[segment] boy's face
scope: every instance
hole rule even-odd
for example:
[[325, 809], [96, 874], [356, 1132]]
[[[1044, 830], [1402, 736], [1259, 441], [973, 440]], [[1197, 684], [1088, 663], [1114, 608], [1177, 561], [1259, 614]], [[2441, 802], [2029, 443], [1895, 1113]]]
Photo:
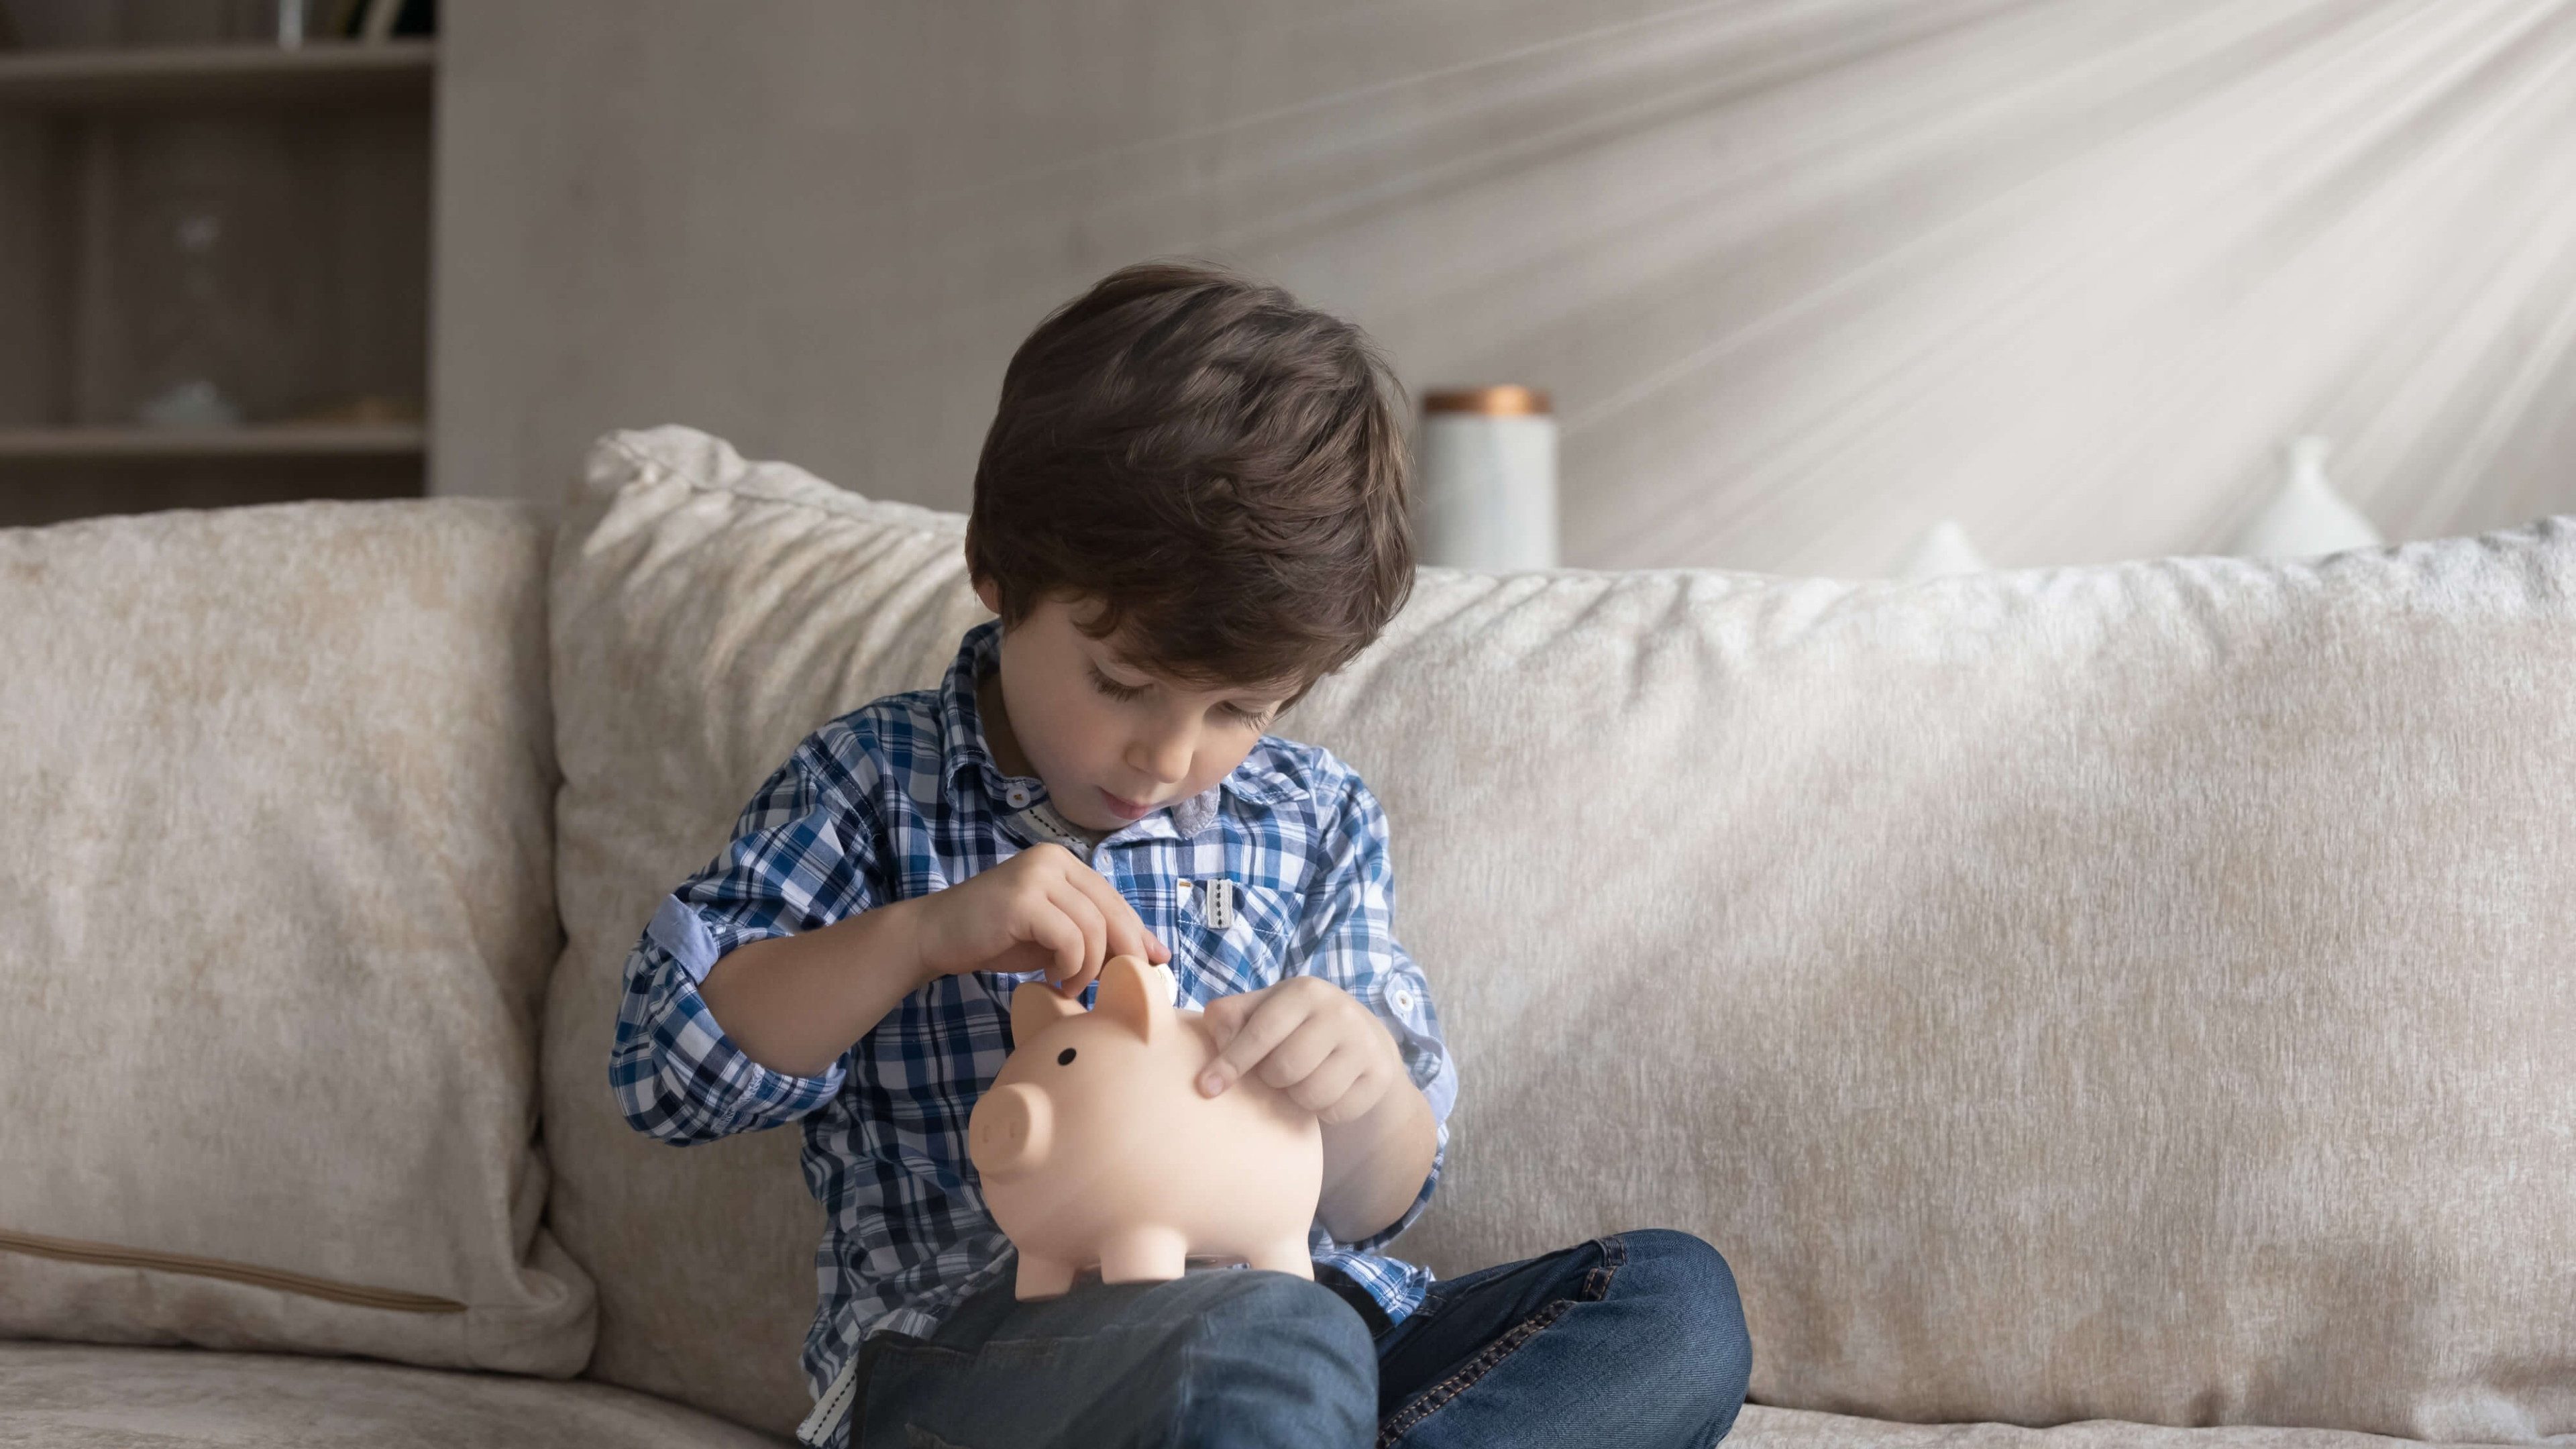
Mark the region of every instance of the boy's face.
[[[1294, 686], [1207, 689], [1153, 675], [1127, 661], [1120, 649], [1126, 633], [1096, 641], [1076, 625], [1096, 615], [1096, 603], [1052, 597], [1037, 604], [1026, 619], [1002, 631], [998, 672], [979, 690], [988, 738], [1005, 773], [1038, 775], [1060, 813], [1082, 828], [1105, 833], [1210, 788], [1244, 761]], [[987, 608], [999, 613], [998, 588], [988, 580], [975, 585]], [[1002, 709], [991, 708], [997, 686]]]

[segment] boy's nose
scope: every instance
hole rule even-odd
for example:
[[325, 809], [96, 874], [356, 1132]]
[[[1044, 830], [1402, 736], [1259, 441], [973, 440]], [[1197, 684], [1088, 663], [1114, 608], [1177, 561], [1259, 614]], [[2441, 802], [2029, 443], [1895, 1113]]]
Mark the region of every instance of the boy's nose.
[[1186, 737], [1171, 736], [1162, 738], [1141, 740], [1130, 750], [1128, 763], [1141, 774], [1149, 776], [1161, 786], [1168, 787], [1186, 777], [1190, 756], [1190, 743]]

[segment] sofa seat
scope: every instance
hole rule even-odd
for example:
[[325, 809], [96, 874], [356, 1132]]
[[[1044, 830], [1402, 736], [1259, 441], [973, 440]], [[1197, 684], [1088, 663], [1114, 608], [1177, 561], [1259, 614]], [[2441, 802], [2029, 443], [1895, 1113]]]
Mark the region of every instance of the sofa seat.
[[412, 1367], [353, 1358], [0, 1340], [0, 1445], [45, 1449], [132, 1449], [136, 1446], [256, 1446], [261, 1449], [355, 1446], [396, 1449], [490, 1446], [497, 1449], [777, 1449], [793, 1443], [647, 1394], [594, 1382]]
[[2337, 1430], [2253, 1426], [2165, 1427], [2110, 1420], [2093, 1420], [2042, 1429], [1995, 1423], [1912, 1424], [1747, 1404], [1725, 1442], [1729, 1449], [2386, 1449], [2419, 1441]]
[[[470, 1445], [504, 1449], [588, 1449], [781, 1449], [791, 1442], [641, 1393], [600, 1383], [418, 1368], [357, 1359], [0, 1340], [0, 1445], [42, 1449], [125, 1449], [129, 1446], [258, 1446], [263, 1449], [352, 1446], [401, 1449]], [[2041, 1430], [2001, 1424], [1908, 1424], [1748, 1404], [1727, 1440], [1730, 1449], [2376, 1449], [2414, 1442], [2332, 1430], [2256, 1427], [2171, 1428], [2096, 1420]]]

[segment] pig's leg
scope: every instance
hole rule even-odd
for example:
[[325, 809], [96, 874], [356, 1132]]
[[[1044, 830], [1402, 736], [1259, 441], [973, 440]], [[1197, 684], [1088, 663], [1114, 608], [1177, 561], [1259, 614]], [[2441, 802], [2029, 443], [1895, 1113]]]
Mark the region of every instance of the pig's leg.
[[1167, 1281], [1184, 1277], [1188, 1244], [1184, 1235], [1173, 1229], [1148, 1225], [1127, 1227], [1101, 1245], [1101, 1274], [1103, 1283]]
[[1020, 1257], [1015, 1286], [1015, 1299], [1023, 1300], [1061, 1296], [1069, 1292], [1076, 1273], [1076, 1266], [1068, 1260], [1033, 1256], [1023, 1251]]
[[1279, 1240], [1255, 1249], [1247, 1255], [1247, 1266], [1254, 1269], [1269, 1269], [1311, 1279], [1313, 1275], [1309, 1243], [1304, 1236]]

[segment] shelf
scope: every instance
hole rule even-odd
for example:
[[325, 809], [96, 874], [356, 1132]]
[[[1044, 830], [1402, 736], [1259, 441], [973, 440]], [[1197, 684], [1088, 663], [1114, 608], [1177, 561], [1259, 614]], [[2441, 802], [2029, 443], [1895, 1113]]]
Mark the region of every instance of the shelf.
[[418, 454], [425, 450], [426, 429], [420, 424], [307, 425], [276, 424], [212, 429], [128, 427], [62, 428], [0, 428], [0, 464], [12, 461], [150, 460], [391, 455]]
[[319, 103], [428, 102], [435, 63], [436, 41], [417, 39], [369, 43], [320, 40], [294, 49], [246, 43], [127, 49], [30, 50], [0, 53], [0, 109], [104, 109], [177, 105], [279, 106]]

